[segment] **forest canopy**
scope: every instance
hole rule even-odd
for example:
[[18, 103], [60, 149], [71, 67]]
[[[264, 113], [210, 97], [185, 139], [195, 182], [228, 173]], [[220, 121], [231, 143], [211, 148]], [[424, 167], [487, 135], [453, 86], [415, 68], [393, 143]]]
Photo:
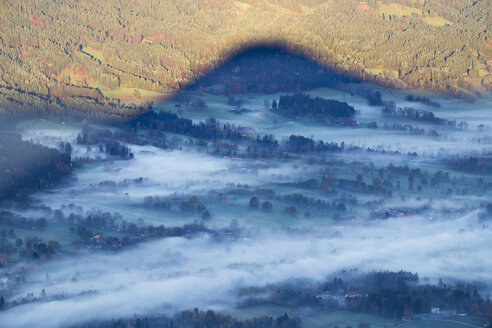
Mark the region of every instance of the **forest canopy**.
[[291, 96], [288, 95], [280, 96], [278, 107], [273, 109], [276, 112], [288, 116], [303, 116], [312, 117], [318, 119], [340, 119], [352, 117], [355, 113], [355, 108], [347, 104], [348, 103], [330, 99], [326, 99], [318, 97], [312, 97], [308, 95], [299, 93]]
[[70, 148], [69, 143], [65, 148], [63, 153], [56, 149], [43, 146], [22, 140], [20, 135], [16, 133], [6, 132], [0, 132], [0, 201], [6, 198], [21, 197], [29, 192], [52, 186], [62, 178], [71, 173], [71, 163]]
[[[309, 0], [302, 1], [284, 0], [236, 1], [228, 0], [196, 1], [152, 0], [137, 4], [131, 1], [110, 0], [105, 2], [81, 1], [72, 2], [60, 1], [27, 0], [22, 2], [5, 1], [0, 4], [0, 112], [17, 113], [31, 111], [46, 113], [81, 112], [97, 117], [117, 116], [120, 120], [135, 115], [136, 108], [125, 105], [158, 100], [196, 82], [250, 46], [279, 46], [290, 53], [304, 57], [329, 70], [339, 73], [350, 81], [360, 80], [394, 88], [424, 88], [467, 98], [491, 91], [491, 65], [492, 49], [488, 1], [446, 1], [446, 6], [432, 1], [378, 1], [334, 0], [329, 2]], [[271, 79], [260, 78], [248, 85], [229, 85], [232, 91], [248, 92], [254, 89], [271, 92], [289, 87], [291, 91], [298, 86], [296, 79], [284, 81], [283, 76], [273, 72]], [[317, 81], [317, 73], [313, 72], [312, 78]]]

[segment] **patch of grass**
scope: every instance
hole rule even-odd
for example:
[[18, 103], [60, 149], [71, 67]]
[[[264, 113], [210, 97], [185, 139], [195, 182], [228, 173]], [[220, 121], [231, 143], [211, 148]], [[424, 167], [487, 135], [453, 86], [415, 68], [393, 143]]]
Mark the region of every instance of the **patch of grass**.
[[438, 16], [426, 16], [428, 17], [424, 17], [423, 20], [424, 22], [430, 25], [441, 27], [442, 26], [451, 25], [454, 23], [442, 17]]
[[[461, 328], [470, 327], [470, 325], [462, 324], [464, 323], [455, 322], [440, 320], [419, 320], [417, 321], [411, 322], [405, 325], [406, 328]], [[480, 326], [475, 326], [478, 327]]]
[[[112, 90], [96, 82], [94, 83], [90, 83], [89, 86], [93, 88], [97, 88], [100, 90], [104, 97], [112, 99], [118, 99], [123, 102], [129, 102], [127, 103], [152, 100], [159, 100], [165, 96], [165, 94], [159, 92], [137, 88], [122, 87]], [[133, 93], [135, 89], [140, 95], [140, 99], [133, 98]]]
[[[395, 16], [400, 18], [404, 16], [409, 16], [415, 14], [420, 16], [424, 13], [420, 9], [395, 3], [391, 3], [389, 4], [381, 4], [379, 7], [379, 12], [383, 14], [388, 15]], [[440, 27], [453, 24], [454, 23], [442, 17], [438, 16], [427, 16], [423, 18], [424, 22], [430, 25]]]
[[416, 8], [402, 5], [403, 4], [391, 3], [389, 4], [381, 4], [379, 8], [379, 12], [388, 15], [400, 17], [412, 15], [410, 14], [414, 13], [421, 16], [422, 12], [422, 11]]
[[304, 15], [308, 15], [313, 14], [313, 13], [315, 10], [315, 8], [312, 8], [308, 6], [301, 4], [299, 4], [299, 6], [301, 10], [301, 11]]
[[124, 97], [131, 97], [133, 93], [134, 90], [137, 90], [142, 98], [149, 97], [158, 97], [162, 96], [162, 93], [157, 92], [143, 89], [136, 88], [122, 87], [117, 88], [119, 89], [113, 90], [104, 90], [102, 91], [104, 95], [105, 96], [113, 98]]
[[278, 14], [287, 15], [298, 15], [298, 13], [292, 10], [268, 1], [266, 1], [266, 5], [277, 12]]
[[455, 328], [478, 327], [482, 327], [485, 320], [482, 318], [474, 316], [468, 316], [464, 317], [454, 316], [456, 317], [451, 317], [447, 319], [425, 320], [419, 320], [411, 322], [405, 325], [405, 327], [410, 328]]
[[250, 4], [238, 1], [233, 1], [233, 4], [237, 7], [240, 12], [243, 12], [251, 8], [252, 8]]
[[273, 305], [260, 305], [256, 306], [252, 306], [243, 308], [238, 308], [230, 310], [221, 311], [222, 313], [229, 314], [236, 318], [243, 319], [252, 317], [257, 316], [268, 316], [277, 317], [286, 313], [290, 316], [296, 316], [292, 312], [288, 307]]
[[394, 327], [401, 323], [401, 321], [389, 318], [386, 318], [379, 316], [361, 313], [346, 312], [342, 311], [338, 311], [332, 313], [303, 317], [302, 318], [304, 328], [331, 328], [336, 326], [341, 327], [351, 326], [354, 327], [361, 323], [369, 323], [371, 328], [377, 328]]
[[398, 77], [398, 71], [394, 70], [387, 70], [375, 68], [365, 68], [365, 72], [366, 71], [372, 74], [377, 75], [384, 72], [385, 73], [395, 79], [399, 78]]
[[83, 47], [82, 51], [101, 61], [102, 62], [104, 62], [103, 53], [104, 52], [88, 47]]

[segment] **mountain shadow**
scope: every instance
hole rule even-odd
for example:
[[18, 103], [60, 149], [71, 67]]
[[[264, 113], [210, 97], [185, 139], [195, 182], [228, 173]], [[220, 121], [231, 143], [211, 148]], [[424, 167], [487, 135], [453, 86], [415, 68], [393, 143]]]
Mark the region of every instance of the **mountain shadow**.
[[183, 90], [202, 90], [208, 93], [217, 94], [233, 94], [257, 92], [262, 93], [289, 92], [297, 92], [322, 87], [334, 87], [346, 83], [360, 82], [360, 79], [350, 76], [346, 73], [321, 65], [305, 56], [291, 52], [280, 46], [254, 46], [240, 50], [232, 55], [223, 63], [213, 70], [203, 76], [194, 83], [183, 87]]

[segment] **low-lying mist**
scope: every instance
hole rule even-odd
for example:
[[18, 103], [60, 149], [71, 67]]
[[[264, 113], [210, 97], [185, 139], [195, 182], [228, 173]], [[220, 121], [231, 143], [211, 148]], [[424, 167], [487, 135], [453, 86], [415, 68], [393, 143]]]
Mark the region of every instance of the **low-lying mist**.
[[195, 239], [171, 238], [145, 244], [117, 254], [93, 254], [78, 258], [40, 264], [34, 272], [27, 277], [28, 283], [11, 298], [20, 298], [31, 292], [38, 297], [44, 288], [47, 296], [59, 295], [58, 299], [22, 305], [2, 313], [0, 326], [13, 328], [30, 326], [47, 327], [60, 327], [95, 319], [107, 319], [154, 312], [172, 314], [176, 311], [194, 307], [220, 309], [232, 308], [238, 300], [234, 295], [236, 288], [279, 282], [292, 278], [324, 279], [331, 274], [344, 270], [356, 269], [361, 273], [376, 270], [405, 270], [418, 272], [421, 278], [429, 278], [432, 283], [441, 277], [444, 281], [466, 280], [492, 284], [489, 269], [492, 265], [490, 256], [491, 228], [479, 222], [475, 212], [455, 219], [430, 219], [422, 217], [401, 218], [362, 224], [348, 224], [324, 227], [315, 231], [256, 230], [243, 240], [227, 243], [216, 243], [205, 237]]
[[[485, 296], [490, 296], [492, 258], [491, 193], [485, 158], [491, 154], [490, 137], [492, 122], [489, 111], [490, 98], [477, 100], [470, 111], [462, 110], [467, 102], [433, 94], [440, 107], [408, 100], [403, 92], [379, 89], [385, 101], [431, 111], [443, 121], [467, 121], [461, 126], [445, 125], [413, 118], [384, 115], [382, 106], [370, 106], [364, 96], [341, 89], [319, 88], [306, 93], [346, 102], [357, 110], [352, 126], [315, 121], [305, 117], [286, 117], [272, 110], [272, 99], [277, 99], [284, 93], [240, 95], [236, 105], [230, 104], [227, 96], [191, 90], [170, 101], [155, 105], [154, 111], [164, 110], [199, 122], [214, 117], [222, 124], [234, 123], [241, 137], [221, 140], [167, 130], [163, 119], [160, 128], [128, 126], [119, 129], [133, 138], [110, 137], [131, 151], [132, 156], [110, 156], [102, 143], [80, 142], [78, 134], [87, 126], [34, 119], [20, 126], [23, 139], [58, 148], [60, 142], [72, 142], [73, 174], [60, 185], [34, 194], [21, 205], [4, 208], [28, 218], [15, 227], [15, 216], [5, 210], [5, 216], [25, 242], [34, 234], [44, 242], [59, 241], [61, 250], [43, 258], [34, 259], [20, 241], [18, 261], [8, 269], [0, 268], [0, 277], [15, 277], [15, 269], [25, 272], [26, 280], [5, 293], [8, 306], [0, 314], [0, 328], [65, 327], [95, 320], [157, 314], [173, 315], [179, 311], [194, 308], [229, 312], [243, 301], [236, 291], [241, 288], [280, 283], [295, 277], [320, 282], [342, 272], [364, 273], [383, 270], [416, 272], [424, 283], [465, 281], [479, 283]], [[322, 150], [297, 151], [308, 138], [345, 145]], [[256, 135], [271, 134], [277, 141], [278, 153], [263, 146]], [[151, 228], [183, 230], [180, 235], [150, 234]], [[285, 145], [291, 135], [299, 135], [297, 148], [292, 151]], [[187, 232], [184, 226], [193, 222], [202, 228]], [[28, 223], [44, 217], [48, 220], [41, 227]], [[102, 217], [114, 219], [110, 226], [95, 221]], [[207, 105], [202, 108], [193, 108], [196, 98]], [[234, 236], [226, 234], [226, 229], [241, 231]], [[120, 128], [97, 126], [102, 130]], [[450, 161], [453, 156], [466, 160]]]

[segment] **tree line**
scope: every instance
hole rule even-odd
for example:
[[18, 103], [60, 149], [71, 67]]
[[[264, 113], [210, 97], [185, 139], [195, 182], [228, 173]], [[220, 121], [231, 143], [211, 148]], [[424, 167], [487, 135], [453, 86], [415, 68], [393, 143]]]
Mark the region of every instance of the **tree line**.
[[306, 117], [329, 122], [329, 120], [346, 119], [351, 118], [355, 113], [355, 108], [347, 104], [348, 103], [330, 99], [326, 99], [318, 97], [312, 97], [305, 94], [298, 93], [292, 96], [286, 95], [281, 95], [277, 107], [273, 106], [272, 110], [277, 113], [290, 117]]
[[229, 315], [217, 313], [211, 310], [201, 311], [195, 308], [194, 310], [189, 310], [179, 313], [173, 317], [167, 317], [163, 315], [137, 316], [130, 318], [123, 318], [84, 324], [74, 326], [74, 328], [163, 328], [189, 328], [193, 327], [214, 328], [301, 328], [301, 320], [297, 318], [291, 318], [286, 313], [276, 318], [268, 316], [257, 316], [253, 318], [245, 319], [236, 319]]

